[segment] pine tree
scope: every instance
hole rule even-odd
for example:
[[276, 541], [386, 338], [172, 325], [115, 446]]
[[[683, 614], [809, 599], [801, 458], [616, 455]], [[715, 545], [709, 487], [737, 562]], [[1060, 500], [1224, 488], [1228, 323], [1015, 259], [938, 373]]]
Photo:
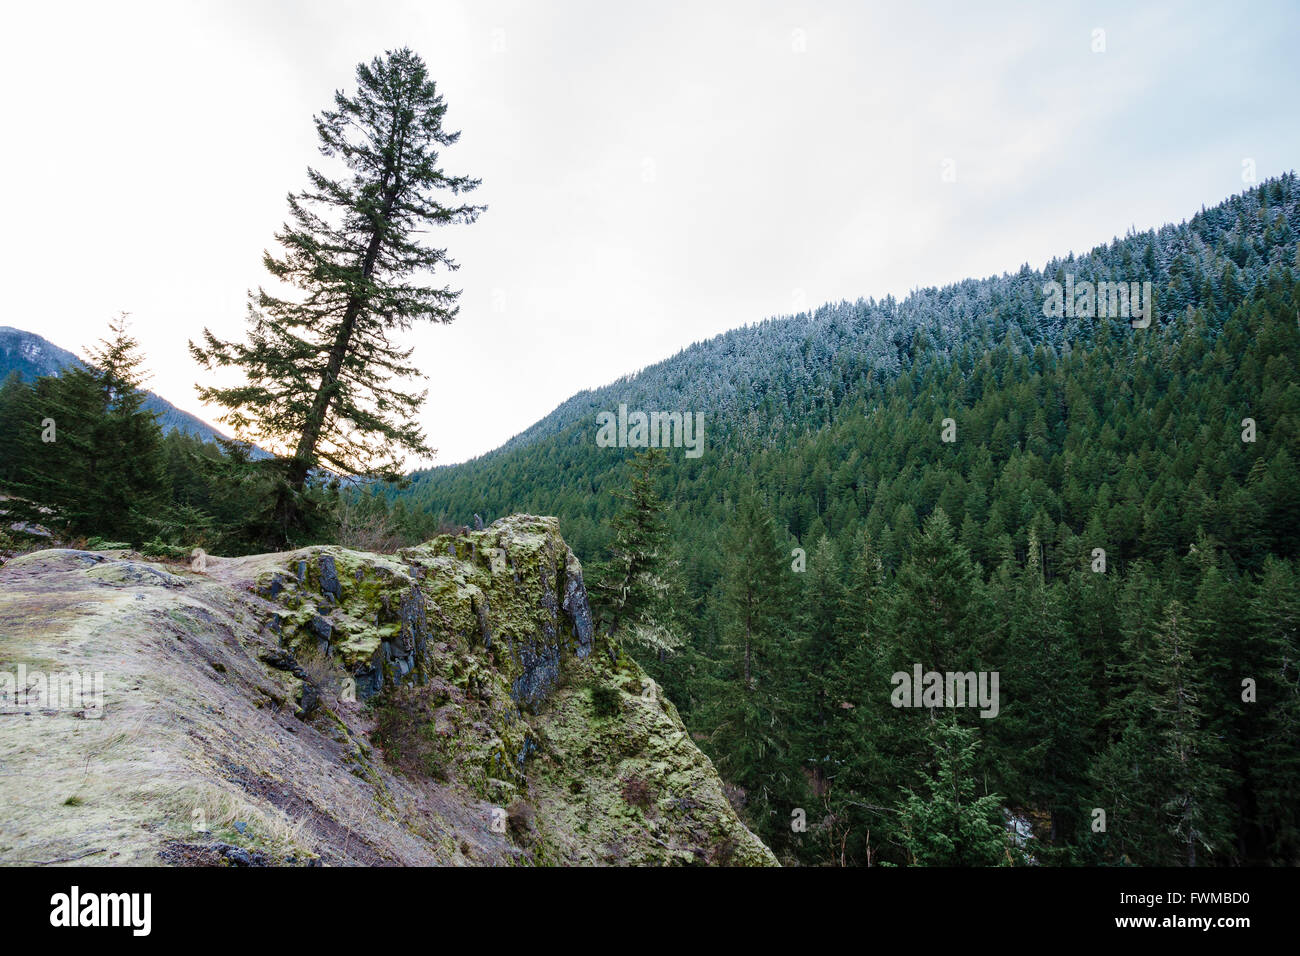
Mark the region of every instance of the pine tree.
[[669, 544], [664, 505], [655, 488], [658, 473], [665, 466], [663, 450], [650, 448], [630, 458], [628, 486], [614, 494], [625, 506], [610, 522], [615, 535], [608, 562], [599, 568], [593, 589], [602, 625], [613, 638], [627, 640], [651, 651], [661, 658], [678, 650], [683, 644], [674, 612], [683, 588], [678, 580]]
[[66, 369], [62, 375], [38, 378], [25, 405], [19, 435], [22, 460], [12, 484], [15, 500], [5, 504], [11, 518], [71, 537], [91, 535], [138, 544], [152, 535], [163, 507], [166, 479], [160, 429], [153, 414], [144, 408], [139, 344], [128, 334], [125, 314], [110, 323], [110, 335], [87, 354], [88, 365]]
[[[1285, 865], [1300, 865], [1300, 669], [1300, 577], [1291, 563], [1272, 558], [1266, 560], [1252, 608], [1258, 634], [1256, 662], [1260, 665], [1255, 673], [1239, 675], [1236, 699], [1249, 716], [1250, 735], [1247, 746], [1246, 784], [1254, 799], [1247, 805], [1247, 847], [1254, 857]], [[1245, 701], [1241, 678], [1251, 677], [1256, 683], [1255, 701]]]
[[0, 490], [8, 489], [17, 477], [20, 465], [25, 459], [28, 443], [24, 441], [24, 432], [31, 417], [28, 409], [31, 398], [31, 387], [23, 381], [20, 373], [14, 370], [6, 379], [0, 390]]
[[59, 376], [40, 377], [33, 384], [26, 417], [17, 436], [22, 460], [12, 485], [14, 499], [6, 504], [9, 516], [34, 527], [43, 527], [58, 535], [72, 537], [107, 532], [95, 524], [101, 510], [96, 502], [97, 470], [102, 463], [95, 451], [98, 435], [104, 416], [104, 393], [92, 368], [72, 367]]
[[807, 570], [799, 575], [802, 588], [799, 628], [802, 638], [799, 650], [800, 672], [804, 678], [803, 691], [797, 696], [800, 743], [817, 779], [834, 771], [828, 765], [832, 759], [831, 750], [840, 737], [835, 728], [837, 713], [845, 699], [840, 694], [844, 664], [851, 641], [841, 628], [844, 612], [844, 573], [838, 553], [832, 542], [823, 534], [807, 559]]
[[1158, 625], [1148, 634], [1131, 634], [1125, 645], [1133, 681], [1118, 710], [1122, 717], [1120, 736], [1095, 763], [1094, 773], [1108, 817], [1108, 834], [1118, 852], [1143, 865], [1198, 865], [1202, 851], [1222, 851], [1227, 833], [1225, 798], [1219, 741], [1205, 727], [1202, 700], [1205, 684], [1195, 634], [1182, 603], [1169, 601]]
[[1030, 531], [1026, 563], [1003, 568], [999, 606], [1008, 617], [1005, 650], [1001, 656], [1000, 690], [1006, 701], [994, 728], [1002, 751], [1010, 756], [1004, 776], [1008, 790], [1020, 803], [1049, 811], [1052, 842], [1062, 842], [1078, 822], [1073, 819], [1081, 797], [1089, 754], [1086, 748], [1094, 708], [1080, 649], [1066, 626], [1057, 589], [1046, 584], [1038, 535]]
[[484, 207], [457, 202], [445, 206], [434, 197], [441, 190], [457, 197], [478, 187], [479, 180], [446, 174], [439, 166], [439, 149], [455, 144], [461, 134], [443, 129], [446, 106], [421, 57], [404, 48], [356, 67], [357, 92], [335, 94], [335, 106], [315, 118], [321, 153], [348, 170], [338, 179], [309, 167], [309, 189], [288, 197], [290, 219], [276, 235], [282, 254], [264, 254], [264, 265], [272, 279], [295, 290], [293, 297], [281, 297], [261, 288], [250, 296], [248, 337], [246, 342], [221, 341], [205, 328], [202, 345], [189, 344], [193, 355], [206, 368], [235, 367], [244, 373], [243, 385], [199, 387], [200, 397], [229, 409], [221, 418], [243, 438], [292, 452], [281, 465], [289, 494], [280, 506], [283, 536], [289, 538], [305, 507], [300, 498], [312, 472], [323, 467], [338, 475], [396, 478], [407, 453], [432, 455], [414, 418], [426, 395], [405, 392], [400, 384], [418, 373], [408, 362], [412, 352], [391, 340], [419, 320], [447, 324], [457, 316], [459, 291], [419, 283], [420, 275], [458, 267], [445, 250], [422, 244], [419, 235], [432, 226], [474, 222]]
[[1170, 604], [1159, 632], [1157, 683], [1160, 692], [1155, 703], [1164, 786], [1167, 796], [1162, 806], [1169, 818], [1169, 829], [1184, 854], [1186, 865], [1196, 866], [1200, 849], [1221, 849], [1225, 831], [1223, 796], [1223, 775], [1218, 765], [1219, 741], [1206, 730], [1202, 696], [1205, 685], [1193, 653], [1196, 649], [1184, 609], [1176, 600]]
[[822, 689], [826, 705], [827, 723], [815, 742], [824, 752], [826, 826], [840, 839], [830, 844], [832, 862], [868, 863], [879, 856], [881, 846], [896, 838], [896, 815], [891, 812], [899, 781], [907, 777], [907, 770], [895, 763], [890, 748], [896, 737], [896, 711], [884, 703], [892, 674], [881, 626], [888, 595], [882, 562], [869, 535], [864, 533], [856, 539], [845, 582], [840, 593], [840, 615], [837, 622], [839, 659], [830, 665]]
[[767, 837], [789, 835], [781, 825], [802, 792], [798, 758], [790, 746], [793, 715], [790, 687], [795, 647], [789, 619], [792, 592], [789, 568], [777, 543], [775, 525], [766, 504], [751, 490], [739, 499], [723, 540], [725, 560], [721, 589], [722, 648], [724, 656], [720, 678], [710, 693], [701, 720], [710, 730], [707, 740], [725, 778], [746, 790], [750, 818]]
[[99, 509], [93, 520], [102, 533], [124, 537], [138, 544], [157, 527], [166, 489], [161, 428], [154, 415], [143, 407], [146, 396], [141, 386], [146, 378], [141, 371], [144, 359], [138, 343], [128, 332], [126, 313], [110, 323], [110, 336], [89, 352], [88, 358], [104, 396], [104, 418], [96, 431], [95, 494]]
[[978, 743], [975, 729], [964, 728], [952, 717], [930, 717], [929, 736], [933, 754], [932, 769], [924, 782], [929, 796], [922, 796], [907, 789], [899, 806], [899, 827], [910, 864], [925, 866], [985, 866], [1008, 865], [1017, 859], [1009, 848], [1007, 832], [1001, 822], [1000, 795], [991, 793], [976, 797], [977, 783], [972, 774]]
[[922, 663], [926, 670], [968, 670], [988, 648], [992, 631], [983, 597], [984, 591], [979, 572], [965, 549], [957, 541], [950, 519], [942, 510], [936, 510], [926, 521], [925, 528], [911, 555], [899, 571], [889, 618], [889, 632], [896, 670], [910, 670], [913, 663]]

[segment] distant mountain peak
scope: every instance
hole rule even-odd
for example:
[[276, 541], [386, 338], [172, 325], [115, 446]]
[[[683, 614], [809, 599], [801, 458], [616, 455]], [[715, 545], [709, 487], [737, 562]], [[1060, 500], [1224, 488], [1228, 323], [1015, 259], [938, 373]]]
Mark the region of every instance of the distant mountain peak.
[[[0, 326], [0, 382], [16, 371], [27, 381], [40, 377], [59, 374], [68, 367], [86, 365], [76, 355], [50, 342], [38, 334], [8, 326]], [[205, 441], [229, 438], [213, 426], [195, 416], [176, 407], [155, 393], [144, 389], [146, 396], [144, 407], [155, 414], [164, 432], [178, 431], [193, 435]]]

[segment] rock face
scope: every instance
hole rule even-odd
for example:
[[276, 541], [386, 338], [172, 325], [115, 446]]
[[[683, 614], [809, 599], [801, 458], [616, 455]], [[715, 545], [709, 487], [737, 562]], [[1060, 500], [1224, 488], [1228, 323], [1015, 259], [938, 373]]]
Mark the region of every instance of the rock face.
[[[632, 659], [595, 630], [579, 563], [561, 539], [555, 519], [517, 515], [388, 556], [324, 547], [235, 559], [209, 558], [206, 574], [120, 552], [44, 551], [13, 559], [0, 569], [0, 709], [0, 862], [78, 859], [88, 863], [283, 864], [775, 864], [774, 856], [735, 817], [709, 759], [691, 742], [674, 708]], [[4, 676], [21, 665], [29, 675], [102, 674], [101, 709], [69, 708], [49, 699], [6, 708]]]

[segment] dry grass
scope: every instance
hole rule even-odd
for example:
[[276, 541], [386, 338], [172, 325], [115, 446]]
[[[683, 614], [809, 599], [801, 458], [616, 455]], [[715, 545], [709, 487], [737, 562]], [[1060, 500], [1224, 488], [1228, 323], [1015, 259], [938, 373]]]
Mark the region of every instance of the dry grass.
[[386, 513], [377, 513], [366, 509], [352, 501], [344, 500], [339, 507], [338, 543], [348, 549], [385, 554], [390, 554], [411, 544], [390, 522]]
[[[0, 715], [0, 864], [85, 862], [156, 866], [171, 845], [225, 842], [263, 851], [274, 863], [318, 855], [325, 863], [422, 865], [471, 862], [446, 834], [470, 832], [477, 808], [431, 788], [420, 792], [391, 772], [365, 742], [368, 717], [357, 707], [345, 707], [307, 724], [269, 702], [292, 699], [297, 680], [258, 661], [258, 655], [275, 647], [258, 623], [266, 612], [248, 592], [246, 580], [220, 580], [232, 572], [257, 573], [257, 561], [218, 562], [207, 576], [169, 569], [186, 580], [182, 588], [107, 585], [64, 552], [45, 552], [0, 567], [0, 669], [103, 672], [105, 692], [103, 716], [93, 720], [58, 711]], [[503, 845], [474, 838], [475, 862], [492, 862], [507, 850]], [[328, 684], [328, 667], [315, 671]]]
[[296, 655], [296, 659], [312, 685], [316, 688], [322, 703], [332, 710], [338, 708], [345, 681], [349, 676], [347, 672], [336, 659], [313, 647]]
[[507, 824], [512, 837], [522, 846], [530, 846], [536, 838], [536, 813], [532, 805], [522, 799], [516, 799], [507, 809]]

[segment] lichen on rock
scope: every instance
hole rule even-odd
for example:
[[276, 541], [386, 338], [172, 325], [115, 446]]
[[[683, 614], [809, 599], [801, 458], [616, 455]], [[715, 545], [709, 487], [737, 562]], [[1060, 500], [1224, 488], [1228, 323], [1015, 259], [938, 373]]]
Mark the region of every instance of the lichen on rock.
[[[207, 573], [125, 552], [45, 551], [12, 559], [0, 569], [0, 669], [18, 662], [104, 670], [107, 701], [102, 722], [79, 729], [68, 715], [29, 715], [9, 721], [0, 759], [15, 772], [0, 777], [0, 798], [9, 801], [14, 780], [37, 779], [35, 798], [24, 792], [19, 842], [0, 840], [0, 859], [41, 858], [112, 831], [122, 862], [416, 863], [659, 864], [693, 863], [775, 864], [772, 854], [747, 830], [726, 801], [713, 766], [689, 738], [675, 710], [636, 664], [595, 629], [579, 562], [564, 542], [555, 518], [516, 515], [385, 556], [328, 545], [234, 559], [209, 557]], [[66, 765], [92, 767], [80, 780], [33, 772], [49, 753]], [[197, 838], [190, 819], [196, 811], [217, 821]]]

